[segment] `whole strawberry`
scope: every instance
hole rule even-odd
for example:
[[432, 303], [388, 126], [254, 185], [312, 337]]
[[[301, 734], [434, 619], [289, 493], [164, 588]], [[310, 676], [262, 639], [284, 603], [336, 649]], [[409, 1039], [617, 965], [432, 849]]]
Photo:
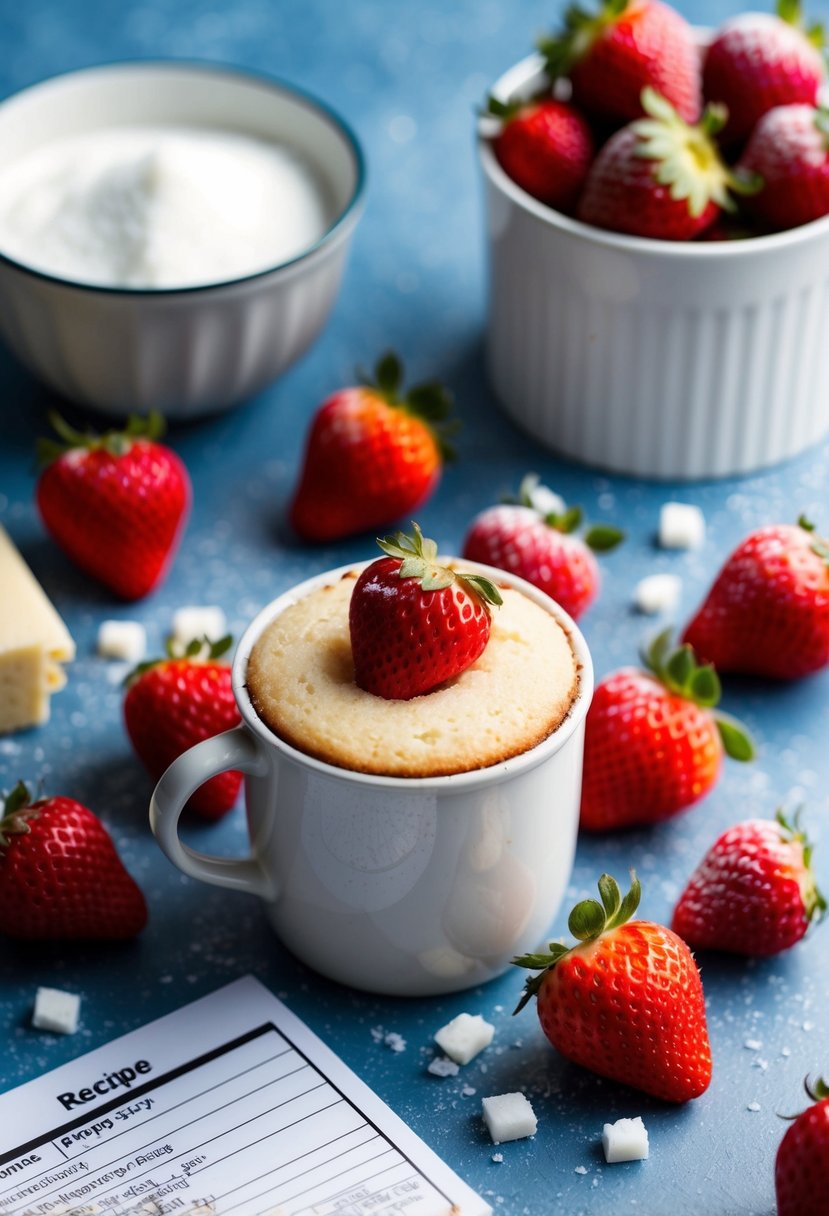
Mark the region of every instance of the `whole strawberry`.
[[487, 112], [502, 120], [501, 129], [493, 141], [493, 149], [501, 166], [511, 179], [529, 194], [550, 206], [566, 212], [573, 211], [594, 155], [593, 140], [589, 126], [579, 112], [564, 102], [549, 98], [526, 102], [504, 103], [490, 96]]
[[31, 801], [26, 787], [21, 781], [6, 798], [0, 825], [0, 933], [17, 939], [40, 940], [91, 939], [129, 939], [140, 932], [147, 921], [147, 908], [141, 891], [125, 869], [103, 824], [89, 809], [69, 797], [57, 796]]
[[829, 544], [817, 535], [812, 524], [802, 516], [798, 525], [778, 525], [761, 528], [747, 536], [725, 562], [699, 610], [685, 630], [684, 638], [701, 656], [723, 672], [733, 672], [779, 679], [796, 679], [815, 672], [829, 663]]
[[566, 10], [563, 33], [539, 41], [551, 78], [570, 77], [574, 104], [596, 118], [619, 125], [642, 115], [641, 92], [648, 85], [659, 93], [689, 122], [696, 122], [701, 108], [700, 63], [693, 31], [683, 17], [671, 7], [656, 0], [602, 0], [595, 14], [573, 4]]
[[640, 884], [633, 873], [630, 892], [623, 898], [615, 879], [604, 873], [598, 883], [602, 903], [589, 898], [574, 907], [567, 926], [579, 942], [571, 948], [553, 941], [548, 952], [514, 958], [515, 964], [541, 973], [528, 978], [517, 1012], [535, 995], [540, 1023], [548, 1039], [561, 1054], [578, 1065], [666, 1101], [680, 1103], [700, 1096], [710, 1084], [712, 1066], [701, 977], [687, 945], [668, 928], [651, 922], [632, 920], [640, 902]]
[[595, 599], [600, 585], [600, 574], [594, 551], [608, 551], [622, 541], [623, 532], [607, 525], [597, 525], [588, 529], [583, 539], [574, 534], [583, 519], [580, 508], [567, 508], [565, 503], [538, 483], [536, 475], [528, 475], [521, 483], [517, 502], [498, 505], [487, 509], [474, 519], [464, 542], [462, 553], [465, 558], [505, 570], [524, 578], [557, 601], [574, 619], [579, 617]]
[[39, 440], [38, 453], [42, 468], [36, 488], [36, 500], [44, 525], [61, 549], [82, 570], [121, 597], [131, 601], [145, 596], [162, 581], [173, 559], [188, 514], [191, 498], [190, 480], [183, 462], [171, 449], [157, 442], [165, 427], [158, 413], [146, 419], [131, 417], [124, 431], [101, 434], [77, 432], [56, 414], [49, 417], [62, 442]]
[[651, 89], [644, 89], [641, 103], [647, 115], [623, 128], [610, 138], [593, 161], [577, 211], [578, 219], [595, 226], [631, 235], [666, 240], [691, 240], [713, 225], [723, 211], [734, 210], [731, 191], [744, 192], [751, 188], [724, 164], [714, 137], [724, 121], [724, 112], [710, 105], [697, 126], [689, 126], [673, 107]]
[[739, 164], [741, 169], [762, 179], [762, 187], [746, 204], [757, 218], [773, 229], [789, 229], [829, 215], [829, 111], [806, 105], [788, 105], [775, 108], [764, 115], [755, 128]]
[[751, 956], [774, 955], [793, 946], [826, 911], [826, 902], [818, 890], [811, 867], [811, 847], [797, 822], [790, 824], [781, 812], [775, 820], [754, 819], [735, 825], [719, 837], [693, 873], [676, 906], [671, 927], [693, 949], [711, 949]]
[[307, 441], [302, 472], [290, 510], [290, 522], [297, 533], [306, 541], [321, 542], [380, 528], [417, 509], [431, 496], [439, 481], [444, 461], [453, 454], [445, 438], [454, 427], [447, 420], [452, 408], [448, 391], [435, 382], [418, 385], [403, 393], [401, 363], [394, 354], [387, 354], [377, 363], [374, 381], [366, 377], [362, 386], [341, 389], [326, 400], [314, 416]]
[[486, 578], [439, 565], [435, 542], [425, 538], [415, 523], [412, 537], [400, 532], [377, 542], [386, 556], [369, 564], [356, 581], [350, 602], [349, 625], [356, 684], [366, 691], [386, 699], [405, 700], [428, 692], [461, 673], [481, 655], [489, 639], [491, 625], [490, 606], [503, 602], [499, 590]]
[[[176, 758], [202, 740], [233, 728], [241, 719], [232, 691], [230, 666], [220, 660], [233, 643], [227, 636], [216, 643], [193, 641], [181, 657], [173, 656], [140, 664], [129, 679], [123, 709], [126, 728], [134, 749], [152, 778], [157, 781]], [[215, 821], [235, 804], [242, 778], [241, 772], [231, 770], [210, 778], [191, 797], [188, 806], [203, 817]]]
[[805, 1088], [812, 1105], [794, 1119], [782, 1140], [777, 1152], [775, 1166], [775, 1182], [777, 1205], [777, 1216], [825, 1216], [829, 1209], [826, 1199], [826, 1182], [829, 1175], [829, 1083], [821, 1079], [810, 1085], [807, 1077]]
[[726, 105], [729, 117], [721, 136], [726, 143], [735, 144], [747, 138], [762, 116], [774, 107], [792, 104], [815, 106], [826, 73], [820, 49], [823, 45], [823, 30], [819, 25], [804, 30], [800, 0], [779, 0], [776, 15], [750, 12], [741, 14], [725, 22], [715, 36], [706, 53], [703, 68], [703, 89], [706, 100]]
[[659, 635], [644, 658], [648, 670], [625, 667], [599, 682], [587, 716], [580, 826], [593, 832], [651, 824], [669, 818], [701, 799], [717, 782], [724, 752], [740, 762], [753, 758], [753, 745], [742, 727], [732, 719], [713, 712], [720, 699], [720, 684], [713, 666], [699, 666], [690, 645], [671, 650], [670, 629]]

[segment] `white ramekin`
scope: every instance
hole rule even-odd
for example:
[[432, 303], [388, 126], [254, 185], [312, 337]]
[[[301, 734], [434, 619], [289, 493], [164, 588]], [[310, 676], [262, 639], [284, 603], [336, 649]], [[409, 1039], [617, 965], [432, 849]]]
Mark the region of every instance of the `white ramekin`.
[[4, 163], [53, 140], [91, 130], [133, 124], [178, 124], [236, 131], [296, 147], [313, 168], [332, 201], [333, 222], [318, 242], [291, 261], [233, 282], [183, 289], [140, 290], [79, 285], [32, 269], [0, 253], [0, 335], [37, 376], [67, 398], [118, 415], [161, 409], [168, 417], [187, 418], [224, 409], [253, 394], [284, 371], [316, 337], [327, 318], [341, 278], [349, 240], [360, 215], [364, 184], [363, 156], [354, 134], [330, 109], [301, 92], [270, 79], [222, 67], [196, 63], [159, 62], [117, 64], [70, 73], [29, 88], [0, 104], [0, 155]]
[[[751, 472], [799, 453], [829, 432], [829, 379], [825, 371], [829, 339], [829, 217], [783, 233], [741, 241], [706, 243], [673, 243], [616, 235], [573, 220], [533, 199], [505, 175], [484, 137], [478, 145], [485, 178], [489, 263], [488, 362], [493, 388], [510, 416], [537, 439], [566, 456], [613, 471], [661, 479], [695, 479]], [[492, 90], [500, 99], [529, 94], [542, 82], [541, 58], [532, 55], [501, 77]]]

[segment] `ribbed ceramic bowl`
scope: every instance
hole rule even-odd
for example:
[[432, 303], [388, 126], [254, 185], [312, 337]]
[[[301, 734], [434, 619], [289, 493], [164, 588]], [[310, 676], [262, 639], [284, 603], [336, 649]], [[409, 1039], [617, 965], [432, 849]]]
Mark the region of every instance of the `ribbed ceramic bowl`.
[[[555, 451], [591, 465], [648, 478], [689, 480], [747, 473], [796, 455], [829, 432], [829, 393], [826, 362], [829, 345], [829, 217], [787, 232], [744, 241], [701, 243], [674, 243], [620, 236], [575, 221], [533, 199], [505, 175], [485, 138], [478, 143], [485, 181], [489, 260], [488, 363], [493, 386], [507, 412], [523, 428]], [[530, 94], [542, 83], [541, 60], [533, 55], [500, 77], [492, 92], [501, 99]]]
[[312, 247], [288, 262], [232, 282], [182, 289], [143, 290], [87, 286], [42, 273], [0, 254], [0, 335], [37, 376], [67, 398], [118, 415], [160, 409], [169, 417], [186, 418], [225, 409], [250, 396], [284, 371], [315, 339], [328, 316], [338, 288], [350, 238], [360, 215], [364, 181], [363, 155], [353, 133], [331, 110], [304, 94], [272, 80], [210, 65], [165, 62], [123, 64], [89, 69], [57, 77], [19, 93], [0, 105], [0, 162], [7, 165], [23, 153], [60, 138], [95, 129], [144, 124], [169, 124], [229, 130], [290, 145], [305, 159], [320, 182], [331, 216], [328, 229]]

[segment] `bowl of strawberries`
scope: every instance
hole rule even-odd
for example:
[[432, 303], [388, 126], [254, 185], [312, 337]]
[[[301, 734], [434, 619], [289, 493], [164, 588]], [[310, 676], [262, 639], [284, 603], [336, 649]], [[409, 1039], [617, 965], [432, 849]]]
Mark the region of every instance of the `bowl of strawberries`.
[[596, 11], [568, 8], [562, 28], [497, 80], [479, 124], [479, 147], [485, 182], [489, 279], [487, 355], [492, 386], [510, 416], [537, 439], [566, 456], [614, 471], [651, 478], [688, 480], [749, 473], [798, 454], [829, 432], [829, 398], [823, 388], [823, 353], [829, 340], [829, 113], [820, 106], [826, 79], [821, 30], [805, 26], [798, 0], [779, 0], [777, 13], [744, 13], [712, 32], [697, 31], [663, 0], [599, 0]]

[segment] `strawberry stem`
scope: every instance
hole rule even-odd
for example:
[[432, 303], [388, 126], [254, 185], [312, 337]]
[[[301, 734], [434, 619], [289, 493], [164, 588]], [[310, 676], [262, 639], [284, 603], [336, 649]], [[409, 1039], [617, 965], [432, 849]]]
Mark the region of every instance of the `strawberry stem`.
[[90, 451], [103, 450], [116, 457], [128, 452], [134, 441], [139, 439], [155, 441], [165, 433], [165, 421], [159, 411], [152, 411], [148, 416], [130, 415], [123, 430], [112, 430], [100, 434], [90, 429], [82, 432], [71, 426], [60, 414], [53, 410], [48, 413], [49, 422], [61, 441], [50, 438], [37, 439], [36, 450], [38, 466], [41, 470], [67, 452], [81, 449]]
[[504, 602], [497, 587], [486, 576], [454, 570], [439, 563], [437, 543], [424, 537], [418, 524], [412, 520], [412, 536], [401, 531], [377, 540], [378, 547], [388, 556], [401, 559], [398, 577], [416, 579], [424, 591], [442, 590], [456, 582], [461, 584], [469, 593], [482, 601], [487, 610]]
[[391, 406], [403, 410], [427, 424], [437, 443], [444, 461], [450, 461], [456, 457], [456, 451], [449, 441], [462, 425], [458, 419], [451, 417], [454, 406], [454, 399], [447, 387], [437, 381], [427, 381], [416, 384], [404, 392], [404, 371], [402, 362], [394, 351], [386, 351], [378, 360], [372, 374], [358, 368], [356, 374], [360, 383], [375, 393]]
[[[641, 900], [641, 886], [634, 870], [630, 870], [631, 887], [623, 899], [617, 881], [606, 872], [597, 880], [601, 902], [591, 898], [579, 902], [572, 910], [568, 919], [568, 928], [579, 944], [594, 941], [605, 933], [615, 929], [626, 923], [634, 916]], [[539, 990], [545, 975], [550, 970], [575, 947], [568, 947], [558, 942], [550, 942], [547, 952], [532, 953], [516, 957], [511, 960], [514, 965], [538, 972], [527, 978], [521, 998], [513, 1012], [517, 1014]]]

